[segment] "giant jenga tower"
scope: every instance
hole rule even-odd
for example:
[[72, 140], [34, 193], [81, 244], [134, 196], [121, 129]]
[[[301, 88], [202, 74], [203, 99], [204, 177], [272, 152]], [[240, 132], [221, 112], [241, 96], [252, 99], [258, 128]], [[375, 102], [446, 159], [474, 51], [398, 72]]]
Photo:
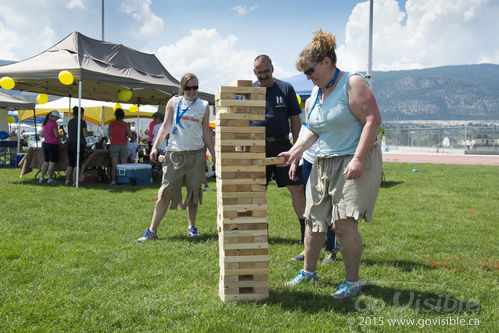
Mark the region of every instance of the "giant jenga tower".
[[251, 81], [238, 81], [236, 86], [220, 86], [216, 93], [216, 106], [228, 108], [226, 113], [218, 112], [216, 120], [216, 156], [217, 198], [218, 213], [217, 219], [220, 253], [220, 272], [219, 295], [223, 301], [256, 301], [268, 298], [269, 293], [268, 280], [268, 235], [265, 164], [273, 163], [265, 159], [265, 127], [250, 127], [250, 120], [265, 120], [265, 87], [252, 87]]

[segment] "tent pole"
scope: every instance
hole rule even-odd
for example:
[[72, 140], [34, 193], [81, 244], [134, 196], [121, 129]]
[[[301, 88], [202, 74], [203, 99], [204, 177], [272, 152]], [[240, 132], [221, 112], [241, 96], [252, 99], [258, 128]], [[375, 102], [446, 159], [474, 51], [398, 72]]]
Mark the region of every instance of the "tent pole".
[[138, 144], [140, 145], [139, 135], [140, 121], [140, 98], [138, 98], [137, 103], [138, 108], [137, 111], [137, 116], [136, 133], [137, 137], [136, 139]]
[[82, 86], [82, 82], [83, 81], [79, 80], [78, 93], [78, 122], [77, 129], [78, 127], [77, 136], [77, 146], [76, 167], [76, 186], [78, 189], [79, 185], [79, 179], [80, 169], [79, 171], [80, 163], [80, 151], [81, 147], [80, 143], [81, 135], [81, 104]]
[[369, 83], [370, 88], [372, 89], [372, 53], [373, 33], [373, 0], [368, 1], [370, 5], [369, 16], [369, 31], [368, 58], [368, 66], [367, 75]]
[[69, 122], [71, 115], [71, 94], [67, 95], [69, 96], [68, 107], [68, 114], [67, 123]]
[[[36, 105], [33, 109], [34, 119], [34, 123], [35, 139], [35, 148], [38, 148], [38, 142], [37, 137], [38, 137], [37, 133], [36, 118]], [[28, 148], [29, 150], [29, 145]]]

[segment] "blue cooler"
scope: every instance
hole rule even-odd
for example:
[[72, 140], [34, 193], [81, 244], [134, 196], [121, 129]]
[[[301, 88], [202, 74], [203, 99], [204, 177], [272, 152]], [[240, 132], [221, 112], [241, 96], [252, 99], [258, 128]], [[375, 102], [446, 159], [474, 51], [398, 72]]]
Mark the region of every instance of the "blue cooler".
[[134, 164], [118, 164], [116, 168], [117, 179], [117, 183], [122, 184], [152, 184], [152, 168], [150, 164], [142, 164], [136, 163]]

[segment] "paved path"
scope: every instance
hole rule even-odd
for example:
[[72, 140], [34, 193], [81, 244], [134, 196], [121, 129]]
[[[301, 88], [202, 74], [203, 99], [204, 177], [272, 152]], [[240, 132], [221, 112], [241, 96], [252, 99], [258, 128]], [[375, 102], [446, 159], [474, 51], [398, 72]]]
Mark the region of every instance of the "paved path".
[[385, 152], [383, 155], [383, 162], [396, 162], [419, 163], [449, 164], [485, 165], [495, 165], [499, 166], [499, 155], [462, 155], [454, 154], [422, 153], [397, 153]]

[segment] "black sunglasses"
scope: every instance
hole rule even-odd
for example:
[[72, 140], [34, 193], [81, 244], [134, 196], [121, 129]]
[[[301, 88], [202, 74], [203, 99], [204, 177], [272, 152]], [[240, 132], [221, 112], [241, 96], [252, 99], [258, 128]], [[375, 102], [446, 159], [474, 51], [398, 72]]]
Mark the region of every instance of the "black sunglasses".
[[321, 60], [317, 62], [307, 69], [303, 71], [304, 74], [309, 76], [313, 74], [315, 70], [315, 66], [316, 66], [324, 60]]
[[197, 85], [193, 86], [187, 86], [183, 89], [186, 91], [197, 90], [199, 89], [199, 86]]

